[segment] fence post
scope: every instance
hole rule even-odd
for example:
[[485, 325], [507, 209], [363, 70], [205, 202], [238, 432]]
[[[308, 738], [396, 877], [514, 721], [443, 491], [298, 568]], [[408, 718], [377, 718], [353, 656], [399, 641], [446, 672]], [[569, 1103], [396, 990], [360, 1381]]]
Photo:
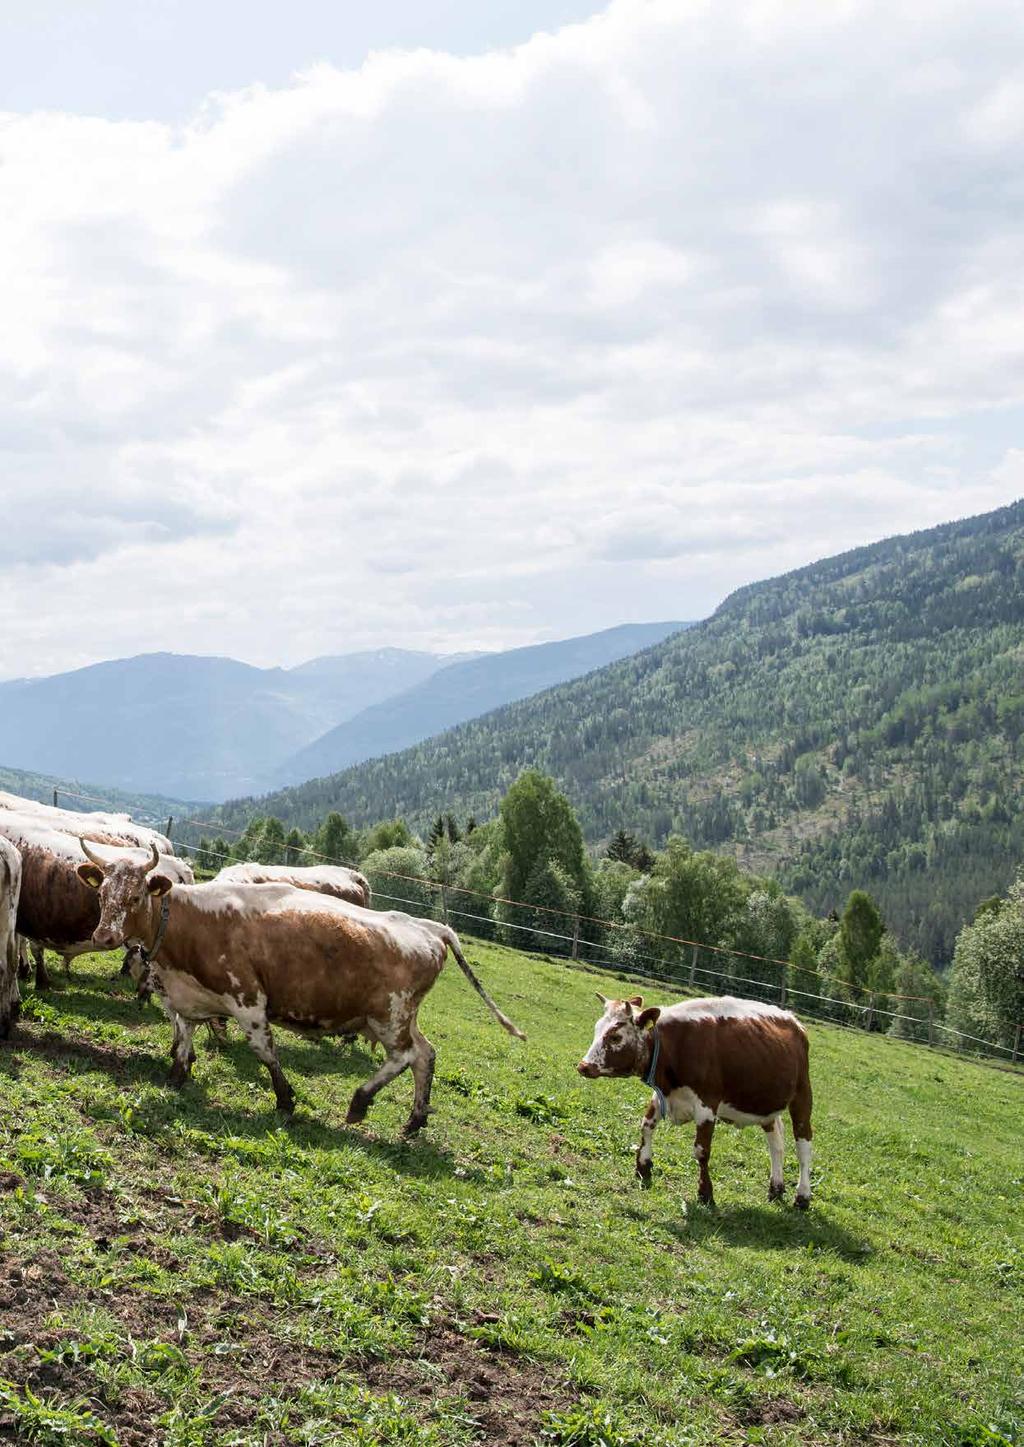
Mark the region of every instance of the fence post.
[[928, 1043], [933, 1046], [935, 1042], [934, 1013], [934, 1000], [928, 999]]
[[698, 954], [698, 944], [693, 944], [692, 950], [688, 982], [689, 988], [694, 988], [695, 984], [695, 975], [697, 966]]
[[573, 935], [571, 945], [571, 958], [576, 961], [579, 956], [580, 920], [578, 914], [574, 919]]
[[442, 920], [446, 925], [449, 921], [447, 903], [446, 890], [444, 884], [440, 884], [440, 890], [441, 910]]
[[787, 972], [784, 966], [781, 973], [780, 994], [780, 1005], [785, 1008], [787, 1001]]
[[1024, 1027], [1019, 1021], [1016, 1025], [1014, 1043], [1012, 1053], [1012, 1063], [1016, 1063], [1020, 1053], [1021, 1040]]
[[55, 787], [53, 790], [53, 807], [58, 807], [58, 789]]
[[173, 816], [169, 816], [166, 823], [165, 833], [168, 838], [170, 838], [171, 833], [174, 820]]

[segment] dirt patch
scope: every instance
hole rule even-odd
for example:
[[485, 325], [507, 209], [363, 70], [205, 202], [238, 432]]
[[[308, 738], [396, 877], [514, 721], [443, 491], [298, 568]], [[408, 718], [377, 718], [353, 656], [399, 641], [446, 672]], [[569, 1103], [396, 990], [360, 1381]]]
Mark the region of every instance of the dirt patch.
[[744, 1426], [761, 1426], [791, 1424], [802, 1419], [806, 1413], [797, 1404], [784, 1397], [773, 1397], [749, 1404], [738, 1415], [738, 1421]]
[[365, 1364], [360, 1375], [373, 1391], [395, 1393], [410, 1402], [426, 1405], [440, 1398], [464, 1397], [485, 1441], [495, 1447], [530, 1447], [536, 1440], [542, 1412], [567, 1409], [579, 1399], [567, 1386], [526, 1358], [488, 1352], [449, 1326], [438, 1324], [420, 1339], [420, 1354]]

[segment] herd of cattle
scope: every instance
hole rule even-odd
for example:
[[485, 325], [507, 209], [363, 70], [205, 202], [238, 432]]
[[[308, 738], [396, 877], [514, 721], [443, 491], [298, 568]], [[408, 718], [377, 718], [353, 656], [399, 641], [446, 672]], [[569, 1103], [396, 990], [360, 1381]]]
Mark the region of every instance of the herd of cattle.
[[[193, 1036], [198, 1023], [234, 1020], [269, 1073], [280, 1110], [294, 1110], [294, 1093], [282, 1070], [271, 1030], [272, 1023], [312, 1035], [361, 1035], [384, 1048], [384, 1063], [353, 1093], [347, 1122], [362, 1121], [376, 1093], [408, 1067], [414, 1079], [414, 1100], [405, 1133], [416, 1133], [427, 1121], [436, 1052], [417, 1025], [418, 1010], [450, 953], [498, 1021], [512, 1036], [526, 1038], [493, 1001], [466, 959], [456, 932], [443, 923], [370, 908], [370, 884], [359, 872], [336, 865], [301, 868], [237, 863], [198, 885], [187, 861], [175, 856], [170, 839], [119, 814], [64, 811], [0, 791], [0, 1039], [7, 1036], [20, 1008], [19, 977], [27, 977], [31, 952], [38, 989], [48, 986], [44, 951], [51, 948], [66, 964], [82, 952], [127, 950], [125, 960], [142, 994], [155, 993], [173, 1026], [171, 1084], [183, 1085], [194, 1063]], [[645, 1185], [651, 1174], [653, 1132], [659, 1119], [695, 1122], [700, 1200], [713, 1200], [708, 1164], [716, 1121], [763, 1126], [771, 1160], [769, 1197], [783, 1193], [783, 1110], [791, 1114], [800, 1169], [795, 1205], [810, 1203], [811, 1101], [806, 1032], [792, 1014], [772, 1006], [725, 997], [643, 1009], [643, 999], [604, 1000], [602, 1014], [578, 1072], [585, 1077], [639, 1076], [652, 1090], [635, 1165]]]

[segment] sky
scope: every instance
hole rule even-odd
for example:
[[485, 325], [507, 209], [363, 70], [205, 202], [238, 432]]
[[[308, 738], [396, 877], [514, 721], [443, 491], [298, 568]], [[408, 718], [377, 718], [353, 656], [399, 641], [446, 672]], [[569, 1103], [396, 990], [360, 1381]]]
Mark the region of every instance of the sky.
[[735, 587], [868, 541], [983, 511], [1024, 496], [1024, 14], [1016, 0], [884, 4], [858, 0], [580, 0], [386, 0], [375, 5], [177, 0], [39, 0], [0, 11], [0, 677], [39, 675], [144, 651], [218, 653], [265, 665], [388, 645], [446, 650], [510, 647], [632, 621], [705, 616]]

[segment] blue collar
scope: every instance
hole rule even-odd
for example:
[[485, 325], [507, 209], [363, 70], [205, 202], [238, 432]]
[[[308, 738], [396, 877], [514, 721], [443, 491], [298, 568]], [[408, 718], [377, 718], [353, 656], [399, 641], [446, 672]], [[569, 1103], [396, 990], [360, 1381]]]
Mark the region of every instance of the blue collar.
[[643, 1079], [645, 1084], [653, 1090], [658, 1102], [659, 1118], [663, 1120], [667, 1114], [667, 1102], [664, 1094], [655, 1082], [655, 1078], [660, 1054], [660, 1038], [656, 1026], [652, 1027], [654, 1042], [650, 1065]]

